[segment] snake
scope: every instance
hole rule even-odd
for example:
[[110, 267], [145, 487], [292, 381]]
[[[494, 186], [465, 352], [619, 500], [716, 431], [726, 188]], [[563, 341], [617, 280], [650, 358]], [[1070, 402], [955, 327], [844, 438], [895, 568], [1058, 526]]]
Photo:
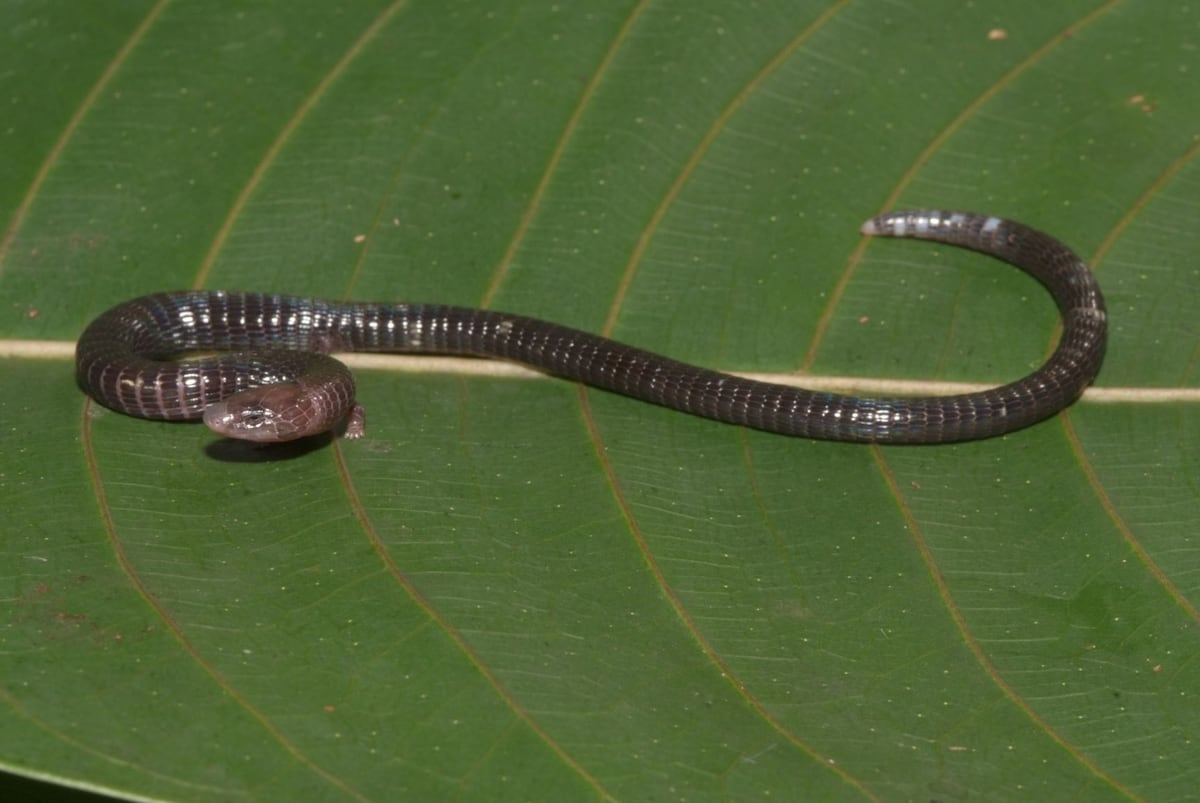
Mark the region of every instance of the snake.
[[604, 337], [539, 319], [487, 309], [430, 304], [344, 302], [265, 293], [195, 290], [155, 293], [121, 303], [98, 316], [85, 329], [76, 347], [76, 378], [81, 388], [100, 405], [133, 417], [166, 420], [203, 420], [217, 435], [261, 443], [282, 442], [342, 429], [349, 439], [364, 435], [365, 417], [350, 370], [330, 353], [344, 351], [419, 353], [484, 357], [515, 361], [553, 375], [698, 416], [773, 433], [817, 439], [884, 444], [929, 444], [967, 441], [1005, 434], [1051, 417], [1075, 401], [1096, 378], [1106, 349], [1107, 317], [1102, 293], [1089, 266], [1061, 241], [1024, 224], [992, 215], [942, 210], [914, 210], [880, 214], [861, 225], [863, 235], [925, 239], [991, 255], [1032, 275], [1046, 287], [1058, 307], [1062, 323], [1057, 345], [1043, 365], [1024, 378], [992, 389], [946, 396], [872, 398], [817, 391], [704, 369]]

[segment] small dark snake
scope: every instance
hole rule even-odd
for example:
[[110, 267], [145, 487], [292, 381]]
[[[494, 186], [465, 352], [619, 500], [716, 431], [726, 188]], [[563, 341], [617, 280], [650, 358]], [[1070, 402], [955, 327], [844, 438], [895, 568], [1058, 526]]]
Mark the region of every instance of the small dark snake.
[[[993, 255], [1031, 274], [1049, 288], [1064, 321], [1059, 342], [1050, 359], [1034, 373], [1002, 387], [954, 396], [907, 398], [861, 398], [761, 382], [696, 367], [599, 336], [536, 319], [489, 310], [433, 305], [345, 303], [277, 295], [212, 291], [186, 291], [148, 295], [113, 307], [91, 322], [77, 344], [76, 367], [79, 386], [104, 406], [135, 417], [177, 420], [202, 418], [219, 435], [261, 442], [286, 441], [328, 431], [344, 420], [347, 438], [363, 435], [363, 414], [350, 370], [327, 354], [333, 351], [407, 352], [466, 355], [514, 360], [556, 375], [699, 416], [781, 434], [833, 440], [884, 443], [936, 443], [977, 439], [1003, 434], [1052, 416], [1078, 398], [1100, 369], [1106, 342], [1106, 312], [1101, 292], [1089, 267], [1060, 241], [1024, 225], [992, 216], [946, 211], [910, 211], [879, 216], [862, 225], [864, 235], [925, 238]], [[196, 350], [230, 352], [179, 360], [178, 354]]]

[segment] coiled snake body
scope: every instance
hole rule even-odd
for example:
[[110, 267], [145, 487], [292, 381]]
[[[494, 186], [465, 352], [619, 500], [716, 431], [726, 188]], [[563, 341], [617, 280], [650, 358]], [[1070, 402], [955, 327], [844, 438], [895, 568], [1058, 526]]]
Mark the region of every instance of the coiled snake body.
[[[349, 438], [363, 434], [363, 416], [349, 369], [329, 356], [328, 351], [418, 352], [503, 358], [537, 367], [549, 373], [703, 417], [782, 434], [831, 440], [888, 443], [937, 443], [983, 438], [1009, 432], [1049, 417], [1073, 402], [1094, 379], [1104, 355], [1107, 317], [1101, 292], [1088, 266], [1060, 241], [1021, 224], [987, 215], [926, 210], [885, 214], [863, 224], [863, 234], [930, 239], [993, 255], [1033, 275], [1049, 289], [1064, 322], [1058, 346], [1044, 366], [1018, 381], [985, 391], [945, 397], [868, 398], [813, 391], [747, 379], [697, 367], [592, 334], [540, 320], [488, 310], [433, 305], [346, 303], [278, 295], [213, 291], [184, 291], [149, 295], [115, 306], [90, 323], [76, 346], [76, 375], [81, 388], [106, 407], [137, 417], [180, 420], [202, 418], [218, 434], [262, 442], [284, 441], [324, 432], [345, 420]], [[196, 350], [229, 353], [175, 360], [180, 353]]]

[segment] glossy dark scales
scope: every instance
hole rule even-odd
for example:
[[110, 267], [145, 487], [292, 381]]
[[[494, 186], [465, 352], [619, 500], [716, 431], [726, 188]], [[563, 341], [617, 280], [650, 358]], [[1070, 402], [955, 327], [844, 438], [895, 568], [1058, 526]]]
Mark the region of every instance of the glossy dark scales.
[[[242, 418], [214, 428], [227, 436], [270, 441], [318, 434], [350, 416], [350, 435], [361, 433], [361, 408], [356, 407], [353, 377], [342, 364], [320, 352], [335, 350], [471, 355], [512, 360], [567, 378], [696, 415], [781, 434], [833, 440], [886, 443], [937, 443], [984, 438], [1008, 432], [1050, 417], [1078, 398], [1098, 372], [1105, 350], [1106, 316], [1102, 294], [1088, 266], [1060, 241], [1018, 223], [984, 215], [943, 211], [911, 211], [878, 216], [862, 226], [865, 235], [926, 238], [993, 255], [1033, 275], [1051, 292], [1064, 322], [1059, 345], [1044, 366], [1022, 379], [990, 390], [954, 396], [910, 398], [852, 397], [755, 381], [696, 367], [592, 334], [540, 320], [488, 310], [432, 305], [344, 303], [289, 296], [211, 291], [186, 291], [143, 296], [107, 311], [90, 324], [77, 345], [77, 381], [88, 394], [107, 407], [133, 416], [161, 419], [230, 418], [227, 408], [237, 407]], [[267, 428], [248, 434], [247, 428], [260, 425], [265, 414], [289, 424], [278, 438]], [[252, 389], [277, 383], [293, 383], [267, 401]], [[180, 353], [195, 350], [231, 353], [179, 360]], [[273, 409], [278, 399], [300, 406], [292, 410]]]

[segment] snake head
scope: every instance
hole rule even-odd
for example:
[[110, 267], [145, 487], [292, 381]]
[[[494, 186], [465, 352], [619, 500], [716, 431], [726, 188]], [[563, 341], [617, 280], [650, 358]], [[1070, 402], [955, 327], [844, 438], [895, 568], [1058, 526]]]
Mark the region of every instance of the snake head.
[[328, 428], [312, 416], [311, 404], [297, 382], [283, 382], [250, 389], [240, 392], [206, 408], [203, 415], [204, 423], [214, 432], [225, 437], [261, 443], [271, 443], [288, 441], [316, 434]]

